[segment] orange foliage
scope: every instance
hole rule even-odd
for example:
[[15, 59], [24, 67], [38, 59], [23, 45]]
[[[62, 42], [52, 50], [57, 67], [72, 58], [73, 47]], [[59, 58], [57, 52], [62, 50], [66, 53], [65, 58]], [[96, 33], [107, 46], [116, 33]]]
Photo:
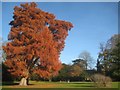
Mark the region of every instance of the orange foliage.
[[4, 51], [6, 52], [7, 56], [5, 63], [9, 67], [9, 71], [15, 76], [20, 76], [24, 77], [28, 75], [32, 72], [36, 73], [42, 77], [45, 78], [50, 78], [51, 76], [55, 76], [61, 68], [61, 63], [59, 59], [60, 52], [63, 50], [64, 46], [65, 40], [68, 34], [68, 30], [69, 30], [73, 27], [71, 23], [69, 22], [58, 20], [55, 19], [55, 15], [45, 12], [38, 8], [37, 7], [36, 3], [29, 3], [31, 4], [25, 3], [27, 4], [21, 4], [21, 7], [15, 6], [14, 10], [14, 14], [13, 18], [14, 20], [10, 22], [11, 28], [8, 38], [8, 40], [10, 40], [10, 42], [8, 42], [6, 46], [3, 46]]

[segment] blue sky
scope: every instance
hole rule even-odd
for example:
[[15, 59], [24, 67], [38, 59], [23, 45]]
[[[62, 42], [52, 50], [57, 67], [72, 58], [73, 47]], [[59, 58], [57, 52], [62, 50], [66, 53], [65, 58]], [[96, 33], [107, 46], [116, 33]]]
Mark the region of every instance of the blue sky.
[[[76, 59], [81, 52], [85, 50], [88, 51], [95, 60], [96, 61], [99, 50], [99, 45], [101, 42], [105, 42], [113, 35], [118, 33], [118, 3], [116, 2], [103, 2], [105, 3], [97, 2], [75, 2], [77, 3], [69, 2], [46, 2], [39, 2], [41, 3], [37, 3], [39, 8], [40, 8], [45, 11], [50, 12], [56, 15], [56, 18], [59, 19], [69, 21], [72, 23], [73, 23], [74, 27], [69, 33], [68, 37], [66, 39], [66, 44], [64, 49], [61, 53], [60, 58], [63, 63], [67, 63], [67, 64], [71, 63], [72, 60]], [[18, 2], [14, 2], [16, 3], [11, 2], [7, 3], [3, 2], [2, 5], [2, 25], [3, 37], [4, 41], [7, 40], [7, 36], [9, 32], [10, 28], [11, 27], [7, 24], [12, 20], [13, 13], [12, 15], [14, 6], [18, 6], [21, 4]]]
[[2, 30], [2, 26], [1, 28], [2, 24], [2, 12], [1, 14], [2, 10], [2, 3], [0, 1], [0, 36], [2, 36], [2, 32], [1, 34]]

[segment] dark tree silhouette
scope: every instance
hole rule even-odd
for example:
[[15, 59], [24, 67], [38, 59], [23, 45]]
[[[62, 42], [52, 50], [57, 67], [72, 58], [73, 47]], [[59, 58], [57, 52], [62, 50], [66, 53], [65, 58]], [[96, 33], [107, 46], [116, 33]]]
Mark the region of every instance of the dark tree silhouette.
[[120, 34], [115, 34], [117, 35], [114, 35], [109, 39], [105, 45], [101, 44], [101, 49], [100, 47], [101, 51], [99, 52], [98, 59], [97, 68], [98, 72], [111, 77], [113, 80], [120, 81], [120, 70], [119, 66], [120, 62], [120, 53], [119, 55], [120, 49]]

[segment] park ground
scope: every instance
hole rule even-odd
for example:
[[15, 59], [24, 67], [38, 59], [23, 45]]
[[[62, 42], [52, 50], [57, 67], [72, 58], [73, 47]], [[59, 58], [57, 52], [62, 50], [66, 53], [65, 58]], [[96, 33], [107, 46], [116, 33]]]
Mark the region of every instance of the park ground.
[[[11, 82], [3, 82], [2, 88], [95, 88], [93, 83], [91, 82], [68, 82], [70, 83], [64, 82], [48, 82], [34, 81], [30, 81], [30, 85], [26, 86], [19, 86], [19, 82], [9, 83]], [[118, 87], [120, 84], [120, 82], [112, 82], [112, 87], [110, 88], [118, 88]]]

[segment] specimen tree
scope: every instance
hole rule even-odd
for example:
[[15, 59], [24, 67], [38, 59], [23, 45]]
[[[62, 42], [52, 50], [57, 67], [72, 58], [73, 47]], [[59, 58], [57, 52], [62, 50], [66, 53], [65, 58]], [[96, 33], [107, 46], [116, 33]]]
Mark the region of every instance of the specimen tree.
[[20, 7], [16, 6], [15, 6], [13, 15], [14, 13], [13, 19], [10, 23], [11, 27], [8, 37], [9, 42], [4, 46], [3, 45], [3, 50], [4, 50], [7, 56], [6, 55], [5, 66], [6, 64], [9, 68], [8, 70], [13, 76], [17, 77], [21, 77], [21, 80], [20, 85], [27, 85], [27, 81], [32, 71], [33, 72], [37, 74], [41, 77], [47, 79], [49, 79], [57, 74], [61, 67], [61, 63], [59, 59], [60, 52], [62, 51], [65, 45], [65, 40], [68, 34], [68, 31], [73, 27], [72, 23], [60, 20], [57, 20], [54, 15], [48, 12], [42, 11], [41, 9], [37, 8], [37, 4], [33, 2], [32, 3], [28, 4], [30, 3], [21, 4]]

